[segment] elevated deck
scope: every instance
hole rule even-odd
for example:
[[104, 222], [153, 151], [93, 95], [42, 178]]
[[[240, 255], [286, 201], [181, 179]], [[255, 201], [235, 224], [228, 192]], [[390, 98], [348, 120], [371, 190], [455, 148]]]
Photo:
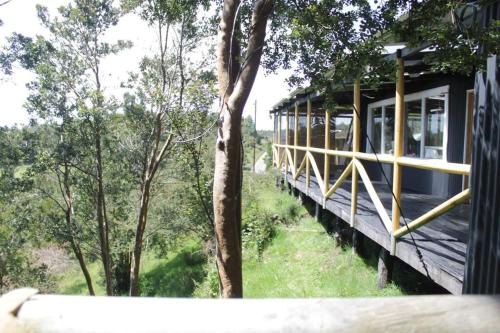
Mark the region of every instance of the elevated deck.
[[[397, 241], [395, 256], [415, 269], [425, 275], [429, 275], [432, 280], [454, 294], [461, 294], [462, 288], [466, 253], [468, 228], [468, 220], [470, 209], [469, 204], [461, 204], [440, 217], [412, 232], [413, 236], [425, 262], [426, 270], [423, 266], [409, 235], [404, 236]], [[390, 237], [379, 216], [362, 182], [360, 180], [358, 196], [358, 210], [354, 227], [362, 233], [389, 251], [391, 244]], [[429, 195], [403, 192], [401, 196], [401, 202], [403, 213], [408, 223], [444, 201], [444, 199]], [[346, 181], [333, 195], [326, 200], [324, 208], [350, 224], [351, 188], [351, 181]], [[288, 174], [289, 183], [294, 187], [311, 198], [318, 204], [323, 205], [323, 196], [315, 177], [311, 176], [309, 189], [307, 189], [305, 175], [300, 175], [295, 182], [292, 176]], [[386, 183], [372, 182], [386, 210], [390, 214], [392, 196], [389, 188]]]

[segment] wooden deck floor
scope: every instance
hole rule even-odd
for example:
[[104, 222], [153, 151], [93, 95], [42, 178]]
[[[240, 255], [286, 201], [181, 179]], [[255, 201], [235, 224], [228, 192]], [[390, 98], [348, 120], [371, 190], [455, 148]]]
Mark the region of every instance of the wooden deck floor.
[[[432, 280], [454, 294], [461, 294], [463, 280], [468, 229], [468, 220], [470, 207], [467, 203], [457, 207], [426, 225], [413, 232], [416, 243], [422, 254], [429, 275]], [[391, 243], [389, 235], [378, 215], [364, 187], [360, 180], [358, 203], [358, 213], [355, 223], [356, 229], [388, 250], [390, 250]], [[433, 196], [413, 193], [402, 193], [402, 210], [408, 222], [420, 216], [446, 199]], [[350, 224], [351, 182], [347, 181], [326, 201], [325, 208]], [[423, 274], [427, 274], [418, 256], [409, 234], [397, 241], [396, 256]], [[305, 177], [301, 176], [295, 181], [289, 176], [291, 185], [307, 195], [322, 206], [323, 198], [315, 177], [311, 176], [310, 188], [308, 192], [305, 185]], [[390, 189], [386, 184], [374, 182], [374, 186], [378, 193], [381, 200], [389, 214], [392, 200]]]

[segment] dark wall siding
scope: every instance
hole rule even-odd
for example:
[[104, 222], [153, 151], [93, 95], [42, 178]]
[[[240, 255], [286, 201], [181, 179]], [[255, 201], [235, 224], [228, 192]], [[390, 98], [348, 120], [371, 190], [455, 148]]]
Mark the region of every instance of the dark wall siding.
[[[473, 81], [471, 78], [461, 77], [441, 76], [408, 82], [405, 86], [405, 94], [409, 94], [448, 85], [450, 86], [449, 103], [448, 137], [447, 156], [449, 162], [463, 163], [463, 153], [465, 122], [466, 90], [473, 88]], [[462, 176], [454, 175], [407, 167], [403, 168], [403, 190], [408, 191], [435, 195], [444, 198], [450, 197], [459, 192], [462, 186]], [[363, 98], [363, 106], [362, 127], [366, 132], [367, 124], [367, 108], [369, 103], [394, 97], [394, 89], [387, 89], [375, 95], [373, 99]], [[379, 180], [386, 182], [381, 176], [380, 167], [373, 163], [365, 163], [368, 173], [372, 180]], [[392, 182], [392, 166], [384, 164], [383, 168], [390, 181]], [[363, 147], [363, 151], [369, 151], [366, 137], [363, 133], [362, 139]]]

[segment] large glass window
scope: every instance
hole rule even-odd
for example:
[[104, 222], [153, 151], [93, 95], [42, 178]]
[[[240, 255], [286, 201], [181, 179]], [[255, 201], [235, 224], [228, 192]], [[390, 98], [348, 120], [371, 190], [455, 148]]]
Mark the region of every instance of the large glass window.
[[[404, 139], [404, 156], [417, 157], [429, 159], [444, 159], [445, 157], [447, 106], [447, 96], [448, 87], [442, 87], [404, 96], [405, 98]], [[369, 114], [369, 128], [370, 138], [374, 146], [375, 153], [394, 154], [394, 130], [395, 116], [394, 98], [374, 103], [368, 106]]]
[[340, 114], [330, 118], [330, 140], [331, 148], [335, 150], [345, 150], [349, 149], [346, 146], [350, 131], [351, 131], [352, 115]]

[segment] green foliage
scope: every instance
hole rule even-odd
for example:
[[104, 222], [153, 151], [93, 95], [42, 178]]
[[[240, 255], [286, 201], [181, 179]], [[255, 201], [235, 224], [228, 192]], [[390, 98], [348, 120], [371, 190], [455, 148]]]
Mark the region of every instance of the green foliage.
[[219, 296], [219, 277], [214, 257], [210, 257], [204, 269], [205, 275], [205, 279], [201, 282], [196, 284], [196, 287], [193, 293], [193, 297], [204, 298], [215, 298]]
[[261, 257], [265, 249], [270, 243], [276, 234], [276, 219], [273, 219], [270, 212], [260, 211], [256, 204], [246, 205], [243, 216], [242, 237], [242, 241], [245, 249], [251, 250], [255, 249], [258, 257]]
[[141, 296], [184, 297], [192, 296], [196, 286], [205, 278], [205, 273], [204, 269], [206, 262], [206, 258], [198, 248], [186, 247], [179, 252], [169, 256], [168, 260], [150, 260], [144, 268], [144, 272], [141, 276]]

